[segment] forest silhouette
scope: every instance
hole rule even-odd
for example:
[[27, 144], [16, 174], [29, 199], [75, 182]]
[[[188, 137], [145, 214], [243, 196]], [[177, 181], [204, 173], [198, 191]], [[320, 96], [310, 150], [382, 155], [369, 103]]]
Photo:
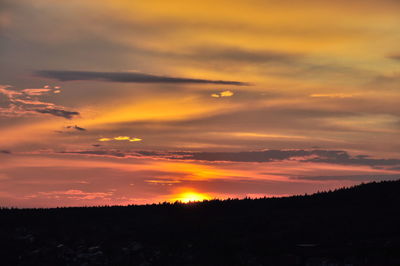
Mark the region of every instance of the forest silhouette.
[[185, 204], [178, 202], [136, 206], [114, 206], [43, 209], [24, 209], [4, 208], [0, 209], [0, 239], [1, 265], [209, 265], [345, 265], [400, 265], [400, 181], [384, 181], [378, 183], [374, 182], [310, 195], [301, 195], [281, 198], [241, 199], [213, 200]]

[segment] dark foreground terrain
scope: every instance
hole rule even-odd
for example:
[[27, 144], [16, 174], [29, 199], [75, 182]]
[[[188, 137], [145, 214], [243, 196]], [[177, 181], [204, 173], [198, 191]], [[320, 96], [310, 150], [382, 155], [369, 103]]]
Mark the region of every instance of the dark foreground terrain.
[[311, 195], [272, 199], [210, 201], [190, 204], [165, 204], [141, 206], [82, 208], [36, 209], [0, 209], [0, 265], [8, 266], [21, 265], [128, 265], [136, 266], [157, 265], [275, 265], [374, 265], [378, 266], [393, 265], [400, 265], [400, 181], [389, 181], [378, 183], [371, 183], [345, 189]]

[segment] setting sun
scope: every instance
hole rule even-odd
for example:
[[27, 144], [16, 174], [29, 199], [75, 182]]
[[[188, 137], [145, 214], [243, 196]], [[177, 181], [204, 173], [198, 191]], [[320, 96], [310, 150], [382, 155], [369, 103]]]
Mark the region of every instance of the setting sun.
[[211, 199], [210, 198], [210, 197], [204, 194], [199, 193], [195, 192], [185, 192], [180, 194], [172, 201], [177, 201], [185, 203], [202, 201]]

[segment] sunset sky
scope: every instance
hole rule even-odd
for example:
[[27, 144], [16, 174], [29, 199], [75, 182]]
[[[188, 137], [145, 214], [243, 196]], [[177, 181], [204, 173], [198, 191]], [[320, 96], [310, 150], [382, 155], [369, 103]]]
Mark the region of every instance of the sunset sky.
[[400, 2], [396, 0], [212, 0], [67, 0], [0, 0], [0, 206], [39, 207], [157, 203], [164, 201], [276, 196], [310, 193], [367, 182], [400, 178]]

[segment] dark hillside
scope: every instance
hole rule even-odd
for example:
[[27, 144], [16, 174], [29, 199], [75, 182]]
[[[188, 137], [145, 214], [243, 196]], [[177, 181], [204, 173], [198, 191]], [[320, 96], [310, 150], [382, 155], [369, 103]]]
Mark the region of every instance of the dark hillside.
[[43, 209], [0, 209], [0, 251], [3, 265], [191, 265], [382, 265], [400, 265], [400, 181], [387, 181], [378, 183], [369, 183], [350, 188], [304, 196], [276, 198], [233, 200], [217, 200], [188, 204], [164, 204], [141, 206]]

